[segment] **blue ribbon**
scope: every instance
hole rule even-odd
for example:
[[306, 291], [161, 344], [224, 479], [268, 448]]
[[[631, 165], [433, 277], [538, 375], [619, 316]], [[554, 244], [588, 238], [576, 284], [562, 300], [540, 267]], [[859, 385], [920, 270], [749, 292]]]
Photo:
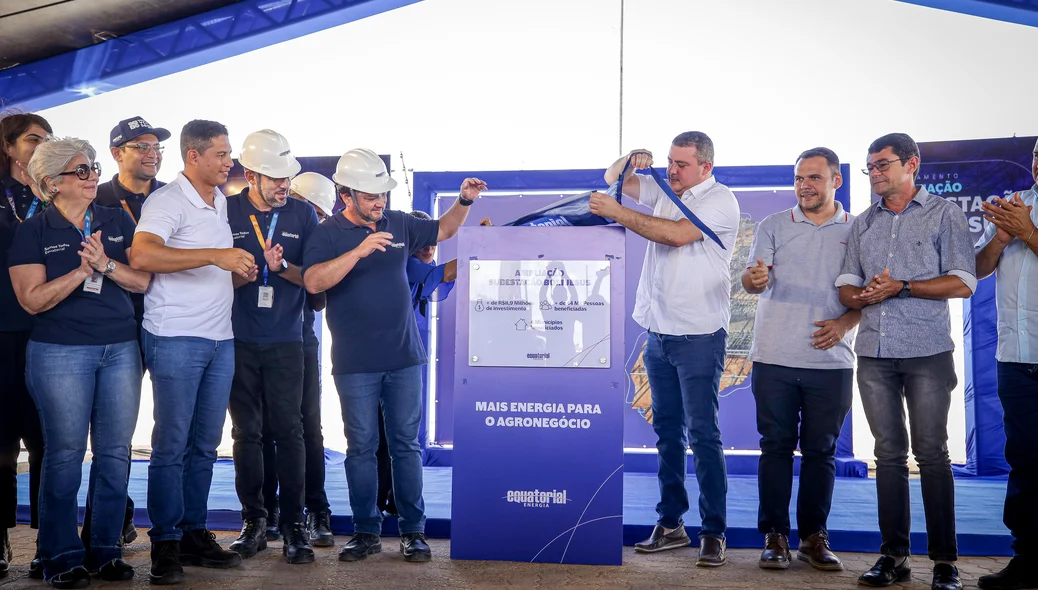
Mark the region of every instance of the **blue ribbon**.
[[[692, 224], [699, 229], [705, 236], [710, 238], [724, 250], [726, 249], [719, 237], [686, 206], [671, 188], [669, 184], [655, 169], [649, 168], [649, 172], [660, 188]], [[617, 181], [616, 190], [616, 194], [622, 194], [622, 183], [631, 164], [634, 154], [625, 163], [623, 171]]]
[[81, 230], [73, 224], [72, 225], [81, 236], [84, 242], [88, 241], [87, 240], [87, 236], [91, 235], [92, 215], [92, 209], [88, 208], [84, 216], [84, 225], [83, 230]]

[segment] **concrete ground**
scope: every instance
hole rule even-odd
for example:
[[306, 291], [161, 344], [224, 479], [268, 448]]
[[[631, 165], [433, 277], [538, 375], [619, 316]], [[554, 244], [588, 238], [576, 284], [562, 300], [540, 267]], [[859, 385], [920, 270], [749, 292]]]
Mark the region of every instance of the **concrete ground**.
[[[753, 550], [729, 550], [729, 565], [710, 570], [693, 567], [696, 550], [691, 548], [650, 555], [636, 554], [632, 548], [624, 548], [624, 564], [619, 567], [580, 566], [495, 562], [453, 561], [449, 560], [449, 540], [432, 540], [433, 562], [425, 564], [405, 563], [398, 551], [397, 539], [384, 538], [384, 552], [361, 562], [348, 564], [337, 561], [337, 548], [317, 550], [317, 562], [306, 565], [290, 565], [282, 562], [280, 542], [270, 543], [267, 549], [237, 568], [226, 570], [186, 568], [186, 581], [177, 588], [236, 589], [284, 588], [305, 589], [391, 588], [395, 589], [558, 588], [630, 588], [712, 588], [738, 590], [791, 589], [803, 590], [856, 588], [856, 576], [872, 566], [877, 556], [865, 554], [842, 554], [846, 572], [819, 573], [800, 561], [784, 572], [763, 571], [755, 565], [760, 552]], [[46, 587], [43, 582], [29, 579], [26, 571], [34, 550], [35, 531], [20, 525], [11, 535], [15, 558], [8, 577], [0, 580], [2, 590]], [[136, 567], [137, 576], [133, 582], [105, 583], [95, 579], [91, 587], [126, 588], [148, 588], [149, 552], [146, 532], [141, 529], [138, 541], [126, 549], [126, 560]], [[959, 561], [959, 569], [966, 587], [974, 587], [978, 576], [1002, 569], [1009, 558], [970, 557]], [[916, 566], [913, 582], [895, 587], [919, 589], [929, 588], [931, 564], [920, 556], [914, 562]], [[217, 533], [218, 540], [226, 547], [236, 536], [233, 532]], [[488, 531], [488, 543], [494, 533], [507, 543], [507, 531]], [[347, 537], [336, 537], [337, 547], [345, 543]]]

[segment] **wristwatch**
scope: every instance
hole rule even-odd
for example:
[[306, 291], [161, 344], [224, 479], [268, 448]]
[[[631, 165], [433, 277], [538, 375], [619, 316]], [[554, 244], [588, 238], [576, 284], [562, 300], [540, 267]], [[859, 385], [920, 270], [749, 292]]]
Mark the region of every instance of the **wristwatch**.
[[902, 280], [902, 289], [897, 295], [897, 297], [902, 298], [907, 298], [911, 296], [910, 289], [910, 285], [909, 281]]
[[103, 272], [103, 276], [108, 276], [115, 272], [116, 268], [116, 264], [114, 260], [109, 259]]
[[288, 269], [288, 264], [286, 260], [283, 260], [281, 266], [275, 269], [273, 268], [269, 270], [275, 274], [279, 274], [283, 272]]

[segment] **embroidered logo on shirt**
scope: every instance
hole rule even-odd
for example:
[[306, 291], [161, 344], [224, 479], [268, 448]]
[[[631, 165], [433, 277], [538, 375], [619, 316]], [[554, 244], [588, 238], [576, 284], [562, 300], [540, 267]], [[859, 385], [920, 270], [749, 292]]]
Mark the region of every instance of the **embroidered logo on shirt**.
[[64, 251], [65, 250], [70, 247], [70, 244], [55, 244], [57, 245], [47, 246], [44, 249], [44, 254], [47, 255]]
[[286, 232], [283, 231], [281, 235], [284, 237], [288, 238], [299, 239], [299, 235], [297, 234], [290, 233]]
[[402, 242], [398, 242], [396, 243], [391, 243], [390, 246], [394, 248], [403, 248], [406, 244]]
[[124, 236], [120, 235], [121, 236], [108, 236], [108, 240], [111, 242], [116, 243], [122, 242], [124, 240]]

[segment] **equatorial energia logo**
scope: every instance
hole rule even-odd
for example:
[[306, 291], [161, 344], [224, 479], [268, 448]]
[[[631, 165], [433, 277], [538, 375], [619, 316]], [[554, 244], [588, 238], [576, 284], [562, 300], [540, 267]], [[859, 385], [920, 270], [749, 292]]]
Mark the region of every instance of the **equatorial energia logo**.
[[531, 491], [523, 491], [511, 490], [507, 491], [505, 498], [507, 502], [519, 504], [526, 508], [548, 508], [553, 505], [560, 505], [565, 506], [569, 501], [567, 490], [561, 490], [541, 491], [536, 489]]

